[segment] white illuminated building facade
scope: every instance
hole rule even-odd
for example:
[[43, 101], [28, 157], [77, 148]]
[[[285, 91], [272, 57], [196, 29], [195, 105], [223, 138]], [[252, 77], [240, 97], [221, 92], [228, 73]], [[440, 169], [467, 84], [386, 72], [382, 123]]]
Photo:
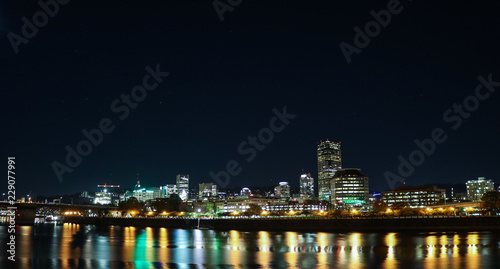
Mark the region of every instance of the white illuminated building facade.
[[157, 198], [161, 198], [161, 193], [159, 188], [157, 187], [154, 187], [150, 188], [137, 188], [133, 190], [133, 192], [132, 196], [136, 198], [137, 198], [138, 201], [144, 202], [148, 200], [153, 200]]
[[313, 197], [314, 195], [314, 178], [312, 178], [310, 173], [306, 173], [308, 174], [302, 174], [300, 177], [300, 196], [308, 198], [309, 197]]
[[495, 190], [494, 186], [494, 182], [490, 179], [487, 180], [485, 177], [478, 177], [478, 179], [476, 180], [471, 180], [467, 181], [466, 185], [467, 189], [467, 196], [469, 200], [474, 201], [480, 201], [482, 197], [486, 192], [490, 192]]
[[112, 203], [112, 194], [106, 191], [108, 190], [105, 189], [101, 192], [96, 192], [95, 195], [94, 204], [107, 205]]
[[217, 185], [216, 185], [212, 183], [202, 183], [200, 184], [199, 185], [199, 200], [207, 200], [210, 198], [217, 198], [218, 196], [218, 194]]
[[184, 175], [178, 174], [176, 179], [177, 191], [180, 198], [184, 201], [186, 201], [189, 197], [189, 175]]
[[177, 184], [167, 184], [164, 186], [159, 187], [161, 188], [162, 194], [164, 198], [168, 198], [173, 194], [178, 194]]
[[278, 186], [274, 188], [275, 194], [276, 197], [283, 198], [290, 198], [290, 185], [287, 183], [289, 182], [279, 182], [279, 184]]
[[240, 192], [240, 196], [246, 196], [248, 197], [252, 195], [252, 194], [251, 190], [247, 187], [243, 187], [241, 191]]

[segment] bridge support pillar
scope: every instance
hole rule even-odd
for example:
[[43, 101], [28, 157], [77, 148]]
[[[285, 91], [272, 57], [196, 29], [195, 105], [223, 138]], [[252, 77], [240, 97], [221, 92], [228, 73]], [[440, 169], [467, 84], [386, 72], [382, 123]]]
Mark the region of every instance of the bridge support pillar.
[[35, 204], [23, 203], [22, 203], [17, 204], [16, 220], [16, 224], [19, 225], [33, 225], [35, 220], [36, 214], [36, 210], [37, 206]]

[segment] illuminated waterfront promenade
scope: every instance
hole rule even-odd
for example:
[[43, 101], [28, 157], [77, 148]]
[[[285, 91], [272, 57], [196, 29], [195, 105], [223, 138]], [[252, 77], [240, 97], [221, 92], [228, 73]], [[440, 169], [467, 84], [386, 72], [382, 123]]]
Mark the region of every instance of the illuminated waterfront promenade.
[[500, 230], [500, 216], [471, 216], [467, 217], [443, 216], [420, 216], [418, 217], [353, 217], [339, 218], [297, 217], [275, 217], [249, 218], [239, 217], [198, 219], [198, 218], [108, 218], [82, 217], [66, 217], [65, 221], [69, 223], [100, 225], [111, 225], [149, 227], [184, 228], [196, 228], [199, 222], [201, 227], [225, 230], [237, 229], [242, 230], [296, 231], [331, 231], [329, 232], [361, 231], [455, 231]]

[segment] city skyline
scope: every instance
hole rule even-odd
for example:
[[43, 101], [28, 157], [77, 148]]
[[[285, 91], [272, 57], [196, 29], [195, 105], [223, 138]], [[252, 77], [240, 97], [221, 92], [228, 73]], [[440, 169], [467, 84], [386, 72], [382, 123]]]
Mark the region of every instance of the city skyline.
[[[103, 182], [126, 182], [135, 178], [135, 174], [157, 186], [164, 184], [180, 173], [189, 173], [194, 184], [211, 181], [209, 172], [226, 171], [228, 162], [235, 160], [241, 170], [232, 174], [227, 186], [254, 184], [270, 186], [285, 180], [296, 186], [295, 180], [304, 168], [318, 181], [315, 141], [327, 139], [342, 141], [344, 166], [361, 168], [370, 178], [371, 189], [379, 191], [392, 187], [383, 174], [390, 172], [412, 185], [459, 183], [482, 176], [496, 180], [500, 177], [494, 156], [500, 149], [495, 122], [499, 116], [497, 91], [488, 95], [488, 80], [493, 85], [500, 80], [495, 32], [500, 24], [495, 3], [484, 3], [450, 13], [445, 3], [433, 3], [434, 12], [429, 15], [426, 4], [417, 2], [405, 3], [402, 13], [393, 16], [390, 25], [382, 30], [361, 52], [351, 54], [349, 64], [339, 44], [354, 44], [355, 26], [361, 29], [373, 19], [369, 11], [379, 11], [387, 6], [366, 0], [362, 5], [346, 2], [335, 2], [309, 7], [307, 13], [299, 3], [270, 3], [264, 8], [255, 3], [242, 4], [221, 23], [210, 4], [136, 3], [102, 4], [103, 13], [96, 13], [92, 6], [77, 2], [61, 6], [56, 16], [15, 53], [7, 37], [1, 44], [3, 88], [2, 97], [3, 124], [9, 131], [1, 134], [5, 153], [16, 158], [20, 164], [19, 178], [25, 180], [17, 188], [18, 193], [60, 194], [86, 184], [90, 187]], [[16, 1], [3, 4], [2, 33], [22, 34], [23, 17], [31, 18], [40, 8], [37, 3]], [[397, 166], [420, 148], [414, 141], [428, 141], [436, 128], [442, 129], [445, 142], [437, 143], [423, 163], [412, 167], [412, 172], [402, 177]], [[93, 150], [72, 168], [66, 160], [68, 148], [85, 153], [85, 141], [90, 141]], [[270, 132], [270, 121], [282, 113], [296, 116], [285, 124], [281, 121], [273, 122], [276, 131]], [[64, 172], [60, 181], [52, 166], [54, 162], [66, 165], [72, 172]], [[143, 99], [134, 87], [138, 86], [150, 88]], [[248, 137], [257, 137], [258, 147], [250, 147]], [[126, 21], [116, 8], [127, 14], [137, 14]], [[479, 99], [473, 99], [476, 87], [481, 86]], [[428, 14], [424, 21], [419, 14]], [[475, 17], [473, 24], [466, 18]]]
[[7, 173], [0, 199], [0, 267], [45, 268], [209, 268], [213, 267], [292, 268], [379, 268], [430, 267], [500, 268], [500, 171], [498, 163], [500, 119], [500, 1], [476, 1], [462, 5], [449, 1], [388, 0], [384, 1], [252, 1], [246, 0], [118, 1], [18, 0], [0, 2], [0, 86], [1, 139]]

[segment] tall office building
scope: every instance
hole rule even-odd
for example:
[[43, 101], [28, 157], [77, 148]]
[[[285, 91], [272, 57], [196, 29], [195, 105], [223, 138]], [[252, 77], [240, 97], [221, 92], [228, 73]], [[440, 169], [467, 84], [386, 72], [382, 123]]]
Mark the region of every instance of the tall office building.
[[203, 183], [199, 184], [199, 200], [205, 200], [209, 198], [213, 198], [214, 199], [218, 197], [217, 185], [210, 183]]
[[336, 205], [351, 206], [349, 205], [357, 206], [361, 206], [368, 203], [369, 195], [369, 183], [367, 175], [362, 172], [361, 169], [355, 168], [350, 168], [346, 169], [340, 169], [336, 172], [334, 177], [331, 181], [332, 189], [332, 202], [335, 200]]
[[486, 192], [490, 192], [495, 190], [493, 181], [489, 179], [487, 180], [483, 177], [478, 177], [478, 180], [471, 180], [467, 181], [466, 185], [467, 189], [467, 196], [469, 200], [474, 201], [480, 201], [482, 197]]
[[314, 178], [312, 178], [310, 173], [306, 173], [308, 174], [302, 174], [300, 177], [300, 195], [306, 197], [313, 197], [314, 195]]
[[278, 186], [274, 188], [275, 192], [275, 196], [279, 197], [280, 198], [290, 198], [290, 184], [289, 186], [288, 182], [279, 182], [279, 184]]
[[318, 188], [319, 200], [324, 200], [334, 202], [331, 198], [332, 187], [335, 187], [330, 185], [331, 181], [334, 177], [335, 173], [342, 168], [341, 155], [341, 142], [334, 142], [327, 140], [325, 141], [320, 141], [317, 145], [318, 167]]
[[189, 197], [189, 175], [184, 175], [178, 174], [176, 179], [177, 191], [180, 198], [184, 201], [186, 201]]

